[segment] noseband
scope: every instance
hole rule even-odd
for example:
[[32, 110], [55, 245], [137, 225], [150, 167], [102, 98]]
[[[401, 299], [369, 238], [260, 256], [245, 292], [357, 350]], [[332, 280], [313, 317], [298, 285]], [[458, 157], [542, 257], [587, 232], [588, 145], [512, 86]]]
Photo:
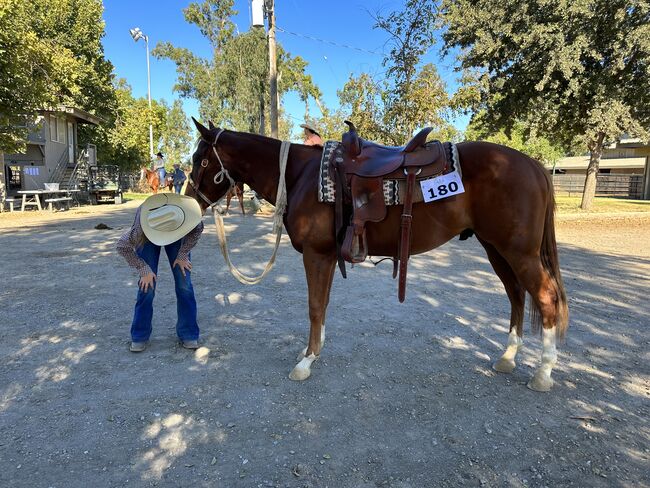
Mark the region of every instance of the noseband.
[[[235, 186], [235, 182], [223, 164], [217, 150], [216, 145], [218, 138], [224, 131], [224, 129], [219, 129], [212, 144], [201, 136], [201, 140], [209, 144], [210, 144], [221, 168], [215, 175], [213, 180], [215, 185], [217, 185], [223, 182], [226, 177], [229, 182], [229, 186], [225, 194], [226, 194]], [[213, 202], [199, 190], [204, 171], [209, 166], [209, 161], [207, 158], [202, 160], [196, 182], [193, 181], [191, 173], [188, 182], [193, 189], [195, 193], [199, 196], [208, 204], [208, 208], [213, 208], [218, 202]]]

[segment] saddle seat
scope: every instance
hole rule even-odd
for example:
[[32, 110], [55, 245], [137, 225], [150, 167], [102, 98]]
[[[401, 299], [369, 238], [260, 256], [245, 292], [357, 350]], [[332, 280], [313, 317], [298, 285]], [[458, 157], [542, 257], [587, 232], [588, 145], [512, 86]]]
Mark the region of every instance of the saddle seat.
[[[346, 277], [345, 265], [343, 261], [358, 263], [364, 261], [368, 254], [365, 233], [366, 222], [380, 222], [386, 218], [387, 210], [384, 199], [383, 186], [384, 179], [397, 180], [406, 180], [406, 192], [403, 211], [398, 255], [394, 257], [393, 277], [397, 276], [397, 264], [400, 263], [400, 276], [398, 297], [401, 303], [405, 297], [406, 267], [410, 251], [411, 212], [416, 176], [421, 178], [433, 176], [444, 172], [448, 166], [447, 156], [442, 144], [437, 140], [426, 145], [426, 139], [432, 128], [424, 128], [404, 146], [400, 147], [383, 146], [360, 138], [352, 122], [346, 121], [349, 129], [342, 137], [342, 148], [337, 150], [334, 167], [336, 187], [335, 213], [336, 217], [337, 255], [342, 275]], [[344, 201], [351, 205], [351, 212], [343, 207]]]
[[402, 168], [431, 166], [432, 173], [439, 173], [444, 167], [446, 160], [442, 145], [438, 140], [426, 146], [426, 139], [432, 128], [424, 128], [413, 137], [407, 145], [398, 147], [381, 145], [358, 137], [356, 130], [351, 122], [345, 121], [351, 129], [343, 135], [342, 144], [345, 150], [343, 170], [346, 175], [353, 175], [370, 178], [379, 176], [394, 179], [400, 179], [400, 174], [394, 175], [395, 172], [401, 173], [401, 178], [404, 178], [403, 171], [398, 171]]

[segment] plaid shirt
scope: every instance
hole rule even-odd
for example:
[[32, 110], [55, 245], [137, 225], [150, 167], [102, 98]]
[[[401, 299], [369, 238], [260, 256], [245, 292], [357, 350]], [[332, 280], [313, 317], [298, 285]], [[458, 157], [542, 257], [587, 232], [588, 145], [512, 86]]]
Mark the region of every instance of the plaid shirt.
[[[140, 221], [140, 209], [138, 207], [132, 227], [120, 238], [116, 246], [118, 253], [123, 256], [126, 261], [131, 267], [135, 268], [141, 277], [153, 272], [148, 264], [137, 254], [136, 249], [137, 243], [142, 240], [143, 232]], [[201, 221], [197, 226], [184, 237], [176, 259], [181, 260], [187, 260], [191, 250], [197, 243], [204, 229], [204, 225]]]

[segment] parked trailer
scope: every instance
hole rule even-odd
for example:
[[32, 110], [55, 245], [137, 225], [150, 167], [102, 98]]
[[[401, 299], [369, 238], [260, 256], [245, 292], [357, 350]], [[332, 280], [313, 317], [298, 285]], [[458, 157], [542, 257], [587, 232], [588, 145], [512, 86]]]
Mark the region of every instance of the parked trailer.
[[123, 193], [121, 185], [120, 172], [119, 167], [106, 165], [107, 166], [97, 166], [89, 168], [88, 196], [91, 205], [107, 202], [117, 204], [123, 203]]

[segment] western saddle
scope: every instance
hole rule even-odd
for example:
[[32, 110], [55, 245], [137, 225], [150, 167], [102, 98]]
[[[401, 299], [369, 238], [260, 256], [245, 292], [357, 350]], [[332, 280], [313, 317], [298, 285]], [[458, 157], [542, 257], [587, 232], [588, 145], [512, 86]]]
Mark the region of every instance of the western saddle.
[[365, 228], [366, 222], [379, 222], [386, 218], [387, 211], [384, 195], [384, 180], [405, 181], [406, 187], [401, 218], [401, 229], [397, 255], [393, 257], [393, 279], [397, 276], [399, 263], [398, 300], [404, 302], [408, 259], [410, 255], [412, 210], [416, 179], [430, 177], [443, 173], [450, 165], [442, 144], [438, 140], [425, 144], [428, 135], [432, 128], [424, 128], [403, 147], [390, 147], [377, 144], [360, 138], [353, 123], [345, 120], [349, 130], [343, 134], [342, 143], [335, 151], [333, 174], [336, 187], [335, 209], [338, 265], [344, 278], [346, 277], [345, 261], [359, 263], [365, 260], [368, 253]]

